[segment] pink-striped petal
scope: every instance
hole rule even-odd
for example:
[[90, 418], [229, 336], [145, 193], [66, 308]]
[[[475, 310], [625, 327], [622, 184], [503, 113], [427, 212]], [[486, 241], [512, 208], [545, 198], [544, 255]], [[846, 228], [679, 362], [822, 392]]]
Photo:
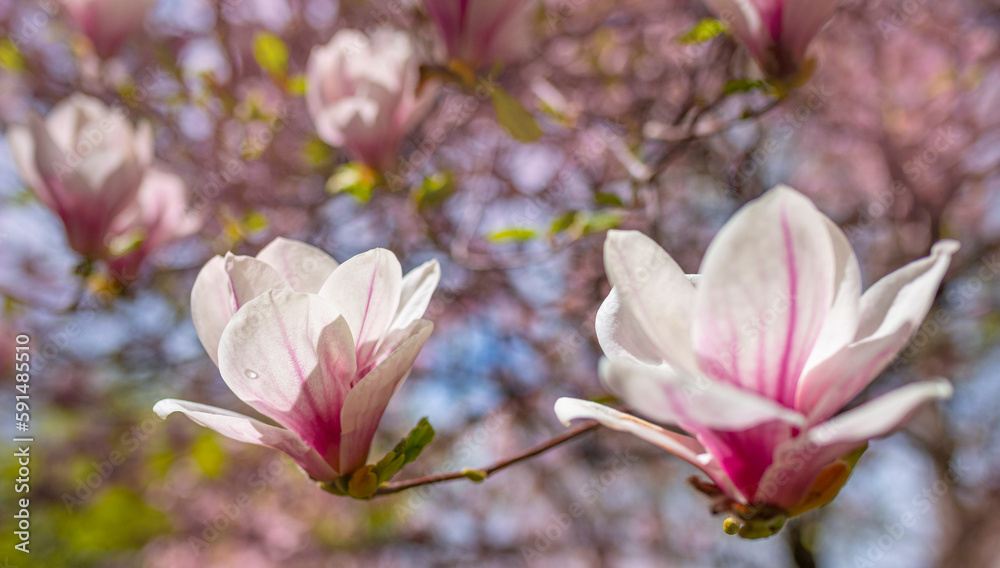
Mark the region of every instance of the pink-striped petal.
[[365, 465], [374, 435], [383, 414], [391, 398], [408, 376], [413, 363], [433, 329], [433, 324], [425, 320], [419, 320], [411, 325], [411, 333], [395, 350], [357, 383], [347, 394], [341, 419], [342, 437], [340, 454], [341, 472], [346, 473]]
[[802, 381], [796, 404], [814, 423], [831, 416], [861, 392], [894, 358], [916, 332], [929, 310], [942, 280], [946, 273], [952, 256], [959, 248], [957, 241], [945, 240], [934, 245], [930, 256], [913, 262], [885, 277], [865, 292], [860, 301], [860, 321], [855, 341], [850, 345], [809, 371]]
[[594, 402], [564, 397], [557, 400], [554, 407], [555, 412], [560, 421], [568, 427], [575, 420], [593, 420], [610, 429], [631, 434], [657, 446], [683, 459], [702, 471], [726, 493], [741, 500], [743, 496], [735, 487], [726, 474], [719, 469], [711, 455], [707, 454], [703, 446], [692, 437], [672, 432], [636, 417]]
[[340, 416], [346, 394], [356, 374], [353, 340], [347, 323], [332, 304], [318, 296], [283, 290], [270, 290], [246, 304], [236, 313], [223, 333], [219, 349], [219, 368], [225, 382], [238, 397], [252, 407], [295, 432], [325, 458], [339, 472]]
[[662, 423], [678, 425], [692, 431], [709, 429], [725, 431], [739, 431], [772, 421], [777, 421], [800, 426], [805, 424], [805, 417], [781, 404], [752, 392], [705, 377], [694, 377], [665, 365], [654, 366], [623, 359], [603, 359], [600, 368], [601, 379], [610, 390], [639, 412]]
[[702, 370], [713, 378], [754, 392], [793, 408], [798, 381], [832, 304], [835, 273], [834, 251], [829, 232], [816, 229], [826, 227], [826, 219], [807, 198], [790, 188], [779, 186], [744, 207], [724, 226], [707, 251], [700, 272], [702, 276], [695, 299], [693, 328], [694, 346]]
[[402, 281], [399, 308], [390, 326], [389, 331], [405, 329], [423, 316], [440, 281], [441, 271], [439, 262], [435, 259], [424, 263], [406, 274]]
[[357, 348], [358, 368], [365, 368], [373, 357], [380, 341], [388, 330], [399, 309], [402, 286], [402, 271], [399, 262], [393, 253], [384, 249], [376, 249], [356, 256], [339, 266], [326, 281], [318, 294], [332, 303], [345, 318], [353, 334]]
[[289, 430], [269, 425], [241, 414], [210, 406], [186, 401], [171, 399], [165, 399], [156, 403], [154, 410], [160, 417], [165, 419], [171, 414], [177, 412], [184, 414], [194, 422], [217, 432], [236, 441], [273, 448], [288, 455], [313, 479], [319, 481], [330, 481], [337, 477], [336, 472], [324, 460], [317, 451], [304, 442], [299, 436]]

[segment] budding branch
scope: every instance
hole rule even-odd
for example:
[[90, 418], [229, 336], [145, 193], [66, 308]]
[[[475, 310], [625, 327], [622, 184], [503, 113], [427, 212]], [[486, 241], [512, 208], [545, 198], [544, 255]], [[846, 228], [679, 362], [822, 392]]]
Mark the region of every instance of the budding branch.
[[375, 497], [399, 493], [413, 488], [460, 479], [472, 479], [479, 476], [481, 481], [493, 474], [510, 466], [537, 456], [564, 443], [596, 429], [598, 425], [596, 422], [587, 422], [571, 429], [545, 442], [533, 447], [518, 455], [498, 461], [491, 465], [477, 470], [464, 469], [460, 471], [426, 476], [404, 481], [384, 483], [375, 493]]

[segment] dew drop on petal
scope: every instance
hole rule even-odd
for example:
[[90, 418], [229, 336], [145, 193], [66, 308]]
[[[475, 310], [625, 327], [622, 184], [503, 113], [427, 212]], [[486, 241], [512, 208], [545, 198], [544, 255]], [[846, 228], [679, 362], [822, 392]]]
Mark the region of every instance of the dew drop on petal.
[[247, 378], [253, 380], [253, 379], [257, 379], [259, 375], [254, 371], [252, 370], [247, 369], [244, 373]]

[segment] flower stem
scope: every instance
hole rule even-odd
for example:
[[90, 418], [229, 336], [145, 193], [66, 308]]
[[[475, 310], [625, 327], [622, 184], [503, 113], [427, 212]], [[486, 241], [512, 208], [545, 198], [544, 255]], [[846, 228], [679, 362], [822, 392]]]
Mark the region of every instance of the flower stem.
[[596, 422], [586, 422], [525, 451], [517, 455], [501, 460], [481, 469], [471, 469], [467, 468], [459, 471], [416, 478], [410, 480], [386, 483], [377, 490], [374, 497], [399, 493], [413, 488], [460, 479], [470, 479], [478, 482], [484, 480], [491, 475], [513, 465], [537, 456], [564, 443], [596, 429], [598, 425]]

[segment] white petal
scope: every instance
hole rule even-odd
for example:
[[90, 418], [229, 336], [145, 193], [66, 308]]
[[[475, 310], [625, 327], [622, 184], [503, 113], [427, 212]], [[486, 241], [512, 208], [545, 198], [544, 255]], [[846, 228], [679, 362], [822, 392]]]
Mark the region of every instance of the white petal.
[[326, 281], [318, 294], [334, 304], [344, 316], [354, 336], [357, 349], [359, 367], [365, 367], [374, 354], [378, 344], [387, 331], [399, 308], [402, 286], [402, 272], [400, 264], [393, 253], [384, 249], [376, 249], [356, 256], [339, 266]]
[[397, 313], [390, 326], [390, 331], [407, 328], [415, 321], [423, 316], [439, 283], [441, 274], [440, 265], [437, 260], [431, 260], [408, 272], [402, 280], [400, 303]]
[[832, 303], [836, 269], [830, 233], [825, 229], [827, 220], [807, 198], [790, 188], [779, 186], [739, 210], [711, 243], [703, 261], [694, 309], [693, 338], [701, 369], [711, 377], [753, 391], [790, 407], [794, 404], [797, 384]]
[[822, 420], [834, 414], [870, 384], [895, 357], [918, 330], [932, 304], [937, 291], [950, 263], [951, 257], [958, 249], [958, 242], [946, 240], [935, 245], [930, 256], [911, 263], [880, 280], [862, 296], [860, 306], [861, 312], [859, 328], [854, 342], [807, 372], [802, 382], [796, 405], [810, 416], [810, 421]]
[[329, 481], [337, 477], [336, 473], [316, 451], [290, 430], [269, 425], [241, 414], [201, 404], [173, 399], [165, 399], [156, 403], [153, 410], [163, 419], [175, 412], [181, 412], [196, 423], [237, 441], [268, 447], [284, 452], [295, 460], [306, 472], [312, 478], [318, 481]]
[[299, 241], [278, 237], [260, 251], [256, 258], [274, 267], [284, 278], [294, 291], [314, 294], [318, 293], [323, 284], [339, 264], [329, 255], [315, 247]]
[[691, 322], [695, 291], [693, 286], [682, 270], [662, 248], [649, 238], [636, 231], [613, 231], [608, 233], [604, 249], [605, 268], [610, 281], [616, 289], [620, 301], [663, 359], [669, 363], [690, 370], [697, 369], [691, 345]]
[[252, 257], [234, 255], [228, 252], [225, 258], [225, 268], [228, 278], [229, 299], [230, 307], [234, 313], [246, 304], [269, 290], [290, 289], [289, 284], [277, 270], [269, 264]]
[[214, 256], [200, 271], [193, 286], [191, 296], [191, 311], [194, 324], [199, 339], [212, 360], [218, 366], [218, 347], [223, 331], [233, 315], [230, 299], [229, 279], [225, 269], [225, 260], [220, 256]]
[[781, 404], [752, 392], [704, 377], [694, 377], [664, 365], [656, 366], [621, 359], [615, 360], [603, 359], [600, 370], [601, 378], [610, 390], [639, 412], [662, 423], [675, 424], [691, 431], [705, 429], [725, 431], [741, 431], [770, 421], [779, 420], [794, 425], [805, 425], [805, 417]]
[[685, 460], [704, 472], [726, 493], [735, 497], [742, 497], [726, 474], [719, 469], [700, 443], [692, 437], [675, 433], [633, 416], [594, 402], [564, 397], [557, 400], [554, 407], [555, 412], [560, 421], [567, 426], [577, 419], [595, 420], [604, 426], [617, 431], [629, 433], [657, 446]]
[[347, 395], [341, 419], [342, 432], [341, 459], [341, 472], [349, 472], [364, 465], [368, 456], [372, 440], [382, 416], [393, 394], [398, 390], [407, 377], [416, 358], [433, 329], [433, 324], [425, 320], [419, 320], [412, 325], [412, 333], [383, 361], [357, 383]]
[[598, 341], [604, 354], [610, 358], [620, 358], [624, 357], [651, 364], [659, 364], [662, 360], [656, 348], [642, 330], [630, 311], [622, 304], [617, 288], [613, 288], [602, 304], [596, 316], [596, 332]]

